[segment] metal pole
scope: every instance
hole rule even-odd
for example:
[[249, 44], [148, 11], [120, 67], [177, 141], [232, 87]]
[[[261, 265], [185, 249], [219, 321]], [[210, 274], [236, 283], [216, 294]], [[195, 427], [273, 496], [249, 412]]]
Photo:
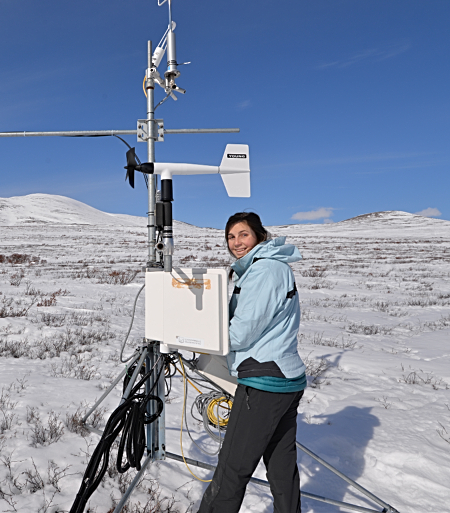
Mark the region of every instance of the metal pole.
[[[151, 77], [150, 73], [152, 66], [152, 41], [148, 41], [148, 62], [146, 86], [147, 94], [147, 109], [148, 131], [147, 148], [148, 162], [151, 163], [155, 162], [154, 113], [154, 81]], [[155, 215], [156, 201], [156, 175], [148, 175], [148, 263], [148, 267], [154, 266], [156, 262], [156, 251], [155, 247], [156, 241]]]
[[[165, 399], [165, 392], [166, 392], [164, 368], [163, 367], [159, 380], [157, 387], [157, 394], [159, 398], [163, 401], [163, 410], [161, 414], [156, 421], [156, 428], [158, 431], [158, 437], [160, 446], [157, 455], [159, 460], [165, 460], [166, 448], [166, 443], [165, 434], [166, 430], [165, 417], [165, 411], [166, 406]], [[165, 363], [160, 350], [160, 343], [158, 342], [155, 346], [158, 358], [160, 358], [160, 366], [164, 367]]]
[[60, 131], [38, 132], [28, 132], [24, 131], [16, 132], [0, 132], [0, 137], [26, 137], [49, 136], [67, 136], [71, 137], [90, 136], [102, 136], [125, 135], [136, 135], [138, 130], [99, 130], [97, 131]]
[[145, 470], [148, 465], [152, 460], [152, 456], [148, 455], [141, 467], [141, 470], [138, 472], [128, 488], [118, 504], [117, 505], [113, 513], [120, 513], [128, 500], [132, 492], [133, 492]]
[[164, 134], [192, 134], [213, 133], [239, 133], [241, 129], [237, 128], [223, 129], [219, 128], [217, 129], [164, 129]]
[[[161, 415], [153, 422], [147, 425], [147, 451], [152, 457], [152, 461], [165, 460], [165, 401], [164, 376], [163, 371], [157, 383], [156, 379], [162, 367], [164, 367], [164, 362], [159, 349], [161, 344], [156, 341], [150, 344], [146, 364], [149, 370], [154, 369], [146, 383], [146, 390], [147, 394], [153, 387], [153, 394], [159, 397], [163, 402], [163, 409]], [[155, 413], [156, 405], [154, 401], [149, 401], [147, 408], [148, 413], [151, 415]]]
[[[147, 92], [147, 109], [148, 131], [147, 150], [148, 162], [155, 162], [155, 142], [154, 111], [154, 81], [151, 77], [151, 70], [153, 66], [152, 59], [152, 42], [148, 40], [148, 55], [146, 88]], [[156, 198], [156, 175], [148, 175], [148, 260], [147, 267], [155, 267], [158, 263], [156, 257], [156, 231], [155, 220]], [[164, 407], [161, 416], [154, 422], [147, 426], [147, 450], [151, 460], [160, 460], [165, 458], [164, 452], [165, 446], [165, 410]], [[146, 383], [146, 390], [149, 391], [155, 383], [155, 378], [158, 374], [158, 367], [157, 363], [160, 357], [159, 342], [154, 341], [149, 347], [149, 351], [146, 363], [148, 370], [153, 369], [152, 374]], [[164, 403], [165, 399], [164, 380], [164, 376], [161, 376], [163, 386], [158, 383], [155, 385], [154, 394], [158, 396]], [[150, 415], [156, 406], [152, 400], [147, 407]], [[164, 365], [162, 361], [159, 365]]]
[[138, 359], [140, 355], [136, 354], [127, 365], [114, 381], [111, 384], [108, 388], [100, 398], [85, 415], [82, 420], [82, 423], [85, 423], [88, 418], [108, 395], [114, 388], [128, 370], [128, 367], [134, 364], [134, 362]]
[[[348, 509], [365, 513], [380, 513], [379, 511], [335, 500], [301, 491], [301, 497], [315, 500]], [[185, 462], [190, 465], [205, 469], [214, 471], [216, 467], [213, 465], [202, 462], [185, 457], [183, 461], [183, 457], [174, 453], [166, 452], [166, 457], [181, 462]], [[268, 487], [271, 485], [266, 481], [252, 477], [250, 480], [252, 483]]]
[[355, 488], [375, 502], [387, 509], [388, 512], [393, 512], [397, 511], [391, 506], [379, 498], [363, 487], [341, 472], [335, 468], [330, 464], [298, 442], [296, 442], [296, 446], [311, 457], [320, 463], [328, 469], [337, 475], [349, 484]]
[[119, 405], [123, 404], [128, 397], [133, 387], [137, 377], [141, 369], [148, 352], [148, 348], [146, 346], [142, 352], [142, 353], [138, 363], [133, 373], [129, 383], [125, 391], [119, 404]]
[[[138, 130], [92, 130], [88, 131], [65, 131], [33, 132], [29, 131], [9, 132], [0, 132], [0, 137], [23, 137], [58, 136], [72, 137], [93, 136], [133, 135], [137, 135]], [[218, 129], [164, 129], [164, 134], [196, 134], [219, 133], [240, 133], [240, 128], [220, 128]]]

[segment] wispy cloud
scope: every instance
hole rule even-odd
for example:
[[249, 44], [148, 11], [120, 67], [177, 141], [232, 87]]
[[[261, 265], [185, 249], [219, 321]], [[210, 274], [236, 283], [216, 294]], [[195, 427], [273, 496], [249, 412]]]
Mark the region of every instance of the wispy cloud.
[[333, 214], [333, 208], [327, 207], [322, 207], [315, 210], [308, 211], [304, 212], [298, 212], [294, 214], [291, 218], [292, 220], [303, 221], [311, 221], [315, 220], [324, 219], [324, 222], [332, 222], [330, 218]]
[[239, 110], [243, 110], [250, 107], [251, 105], [251, 101], [248, 99], [243, 101], [239, 103], [238, 103], [237, 107]]
[[330, 62], [319, 64], [315, 69], [345, 68], [369, 59], [376, 62], [395, 57], [407, 51], [411, 48], [411, 44], [409, 40], [404, 40], [377, 48], [371, 48], [361, 51], [349, 56]]
[[418, 215], [420, 215], [426, 217], [438, 217], [442, 215], [442, 213], [436, 208], [430, 207], [418, 212], [415, 213]]

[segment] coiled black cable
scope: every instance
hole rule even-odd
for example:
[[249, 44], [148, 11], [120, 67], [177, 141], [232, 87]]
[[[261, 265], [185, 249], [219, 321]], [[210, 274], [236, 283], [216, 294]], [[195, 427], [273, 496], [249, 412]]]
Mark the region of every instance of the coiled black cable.
[[[120, 440], [116, 467], [121, 474], [131, 468], [141, 469], [141, 460], [145, 450], [145, 431], [144, 426], [153, 422], [161, 415], [163, 408], [163, 401], [157, 396], [153, 392], [165, 367], [164, 361], [161, 365], [153, 385], [148, 392], [138, 392], [155, 369], [149, 369], [132, 389], [129, 396], [111, 415], [107, 422], [99, 443], [94, 451], [84, 474], [81, 485], [71, 509], [69, 513], [82, 513], [90, 497], [99, 485], [107, 469], [112, 445], [122, 430], [122, 435]], [[150, 401], [156, 401], [156, 411], [150, 415], [147, 411], [147, 406]], [[126, 453], [126, 462], [122, 463], [124, 452]], [[130, 377], [126, 375], [124, 380], [129, 382]]]

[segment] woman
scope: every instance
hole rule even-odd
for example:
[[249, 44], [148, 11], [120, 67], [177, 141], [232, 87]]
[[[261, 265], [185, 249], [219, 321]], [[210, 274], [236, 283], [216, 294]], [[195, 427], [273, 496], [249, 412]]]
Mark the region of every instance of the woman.
[[235, 279], [235, 288], [230, 303], [230, 321], [229, 334], [231, 350], [228, 359], [229, 372], [238, 378], [238, 385], [217, 467], [212, 480], [203, 497], [198, 513], [237, 513], [243, 500], [246, 486], [262, 456], [267, 471], [267, 475], [274, 501], [274, 513], [300, 513], [300, 492], [295, 441], [297, 408], [306, 386], [305, 367], [297, 351], [297, 336], [300, 320], [300, 309], [293, 273], [288, 264], [300, 260], [301, 256], [295, 246], [285, 244], [285, 236], [271, 240], [257, 214], [244, 212], [231, 216], [224, 230], [229, 251], [238, 259], [231, 266]]

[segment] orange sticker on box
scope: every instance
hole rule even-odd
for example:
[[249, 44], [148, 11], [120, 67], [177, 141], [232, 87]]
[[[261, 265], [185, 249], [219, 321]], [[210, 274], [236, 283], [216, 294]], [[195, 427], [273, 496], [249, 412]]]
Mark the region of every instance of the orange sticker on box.
[[198, 279], [194, 278], [182, 281], [172, 278], [172, 287], [177, 288], [201, 289], [203, 286], [207, 290], [211, 289], [211, 279]]

